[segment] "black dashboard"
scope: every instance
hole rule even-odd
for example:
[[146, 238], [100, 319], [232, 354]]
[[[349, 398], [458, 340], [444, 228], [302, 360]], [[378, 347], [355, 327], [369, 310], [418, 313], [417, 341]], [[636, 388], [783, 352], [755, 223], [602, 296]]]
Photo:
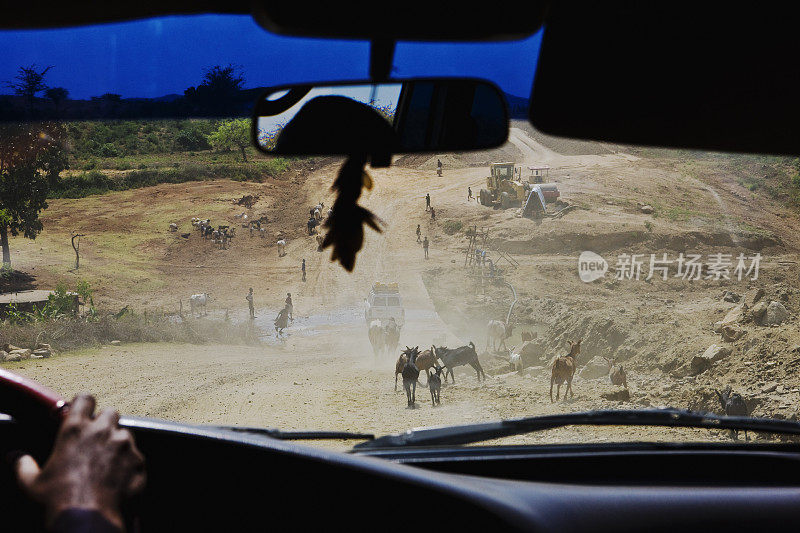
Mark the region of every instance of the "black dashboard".
[[[483, 530], [565, 531], [713, 531], [724, 527], [792, 530], [800, 526], [800, 448], [794, 444], [749, 445], [739, 444], [622, 444], [503, 447], [499, 446], [377, 450], [358, 454], [347, 454], [255, 435], [141, 419], [124, 419], [147, 458], [148, 488], [126, 511], [132, 529], [143, 531], [243, 531], [328, 529], [333, 530], [405, 530], [414, 528], [474, 531]], [[20, 495], [6, 467], [0, 479], [0, 510], [9, 531], [36, 531], [41, 527], [37, 509]], [[44, 456], [47, 452], [11, 421], [0, 419], [0, 446], [4, 455], [12, 449], [27, 449]]]

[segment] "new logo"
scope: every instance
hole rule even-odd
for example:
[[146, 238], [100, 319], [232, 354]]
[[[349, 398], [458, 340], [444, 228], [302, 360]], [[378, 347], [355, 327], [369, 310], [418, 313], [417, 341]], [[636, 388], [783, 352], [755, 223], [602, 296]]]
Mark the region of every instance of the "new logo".
[[578, 258], [578, 271], [580, 279], [584, 282], [591, 282], [604, 277], [608, 269], [608, 264], [602, 256], [590, 251], [583, 251]]

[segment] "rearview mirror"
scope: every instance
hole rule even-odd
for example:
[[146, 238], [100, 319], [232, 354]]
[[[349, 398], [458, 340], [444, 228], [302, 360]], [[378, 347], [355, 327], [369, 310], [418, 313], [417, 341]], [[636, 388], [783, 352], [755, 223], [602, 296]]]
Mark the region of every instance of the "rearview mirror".
[[504, 96], [496, 86], [486, 81], [465, 79], [422, 79], [381, 83], [364, 82], [320, 85], [302, 85], [278, 87], [269, 90], [257, 101], [253, 119], [254, 144], [264, 152], [282, 155], [347, 155], [357, 153], [373, 156], [379, 155], [383, 158], [395, 153], [478, 150], [496, 147], [506, 142], [508, 131], [508, 116]]

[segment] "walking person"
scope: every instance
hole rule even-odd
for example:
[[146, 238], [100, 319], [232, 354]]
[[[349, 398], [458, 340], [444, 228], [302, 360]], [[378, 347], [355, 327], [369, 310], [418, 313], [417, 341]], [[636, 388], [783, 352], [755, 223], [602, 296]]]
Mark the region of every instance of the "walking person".
[[305, 259], [302, 259], [302, 263], [301, 267], [302, 273], [302, 281], [305, 282], [306, 282], [306, 263]]
[[287, 297], [285, 301], [285, 309], [286, 309], [289, 320], [293, 321], [293, 304], [292, 300], [291, 293], [287, 293]]
[[255, 318], [254, 313], [254, 311], [253, 288], [250, 288], [247, 296], [246, 297], [248, 304], [250, 316], [250, 320]]
[[423, 241], [424, 256], [426, 260], [427, 258], [428, 260], [429, 241], [426, 235]]
[[441, 160], [437, 158], [437, 174], [438, 176], [442, 176], [442, 164]]
[[431, 220], [435, 221], [435, 212], [434, 208], [431, 207], [430, 210], [431, 216]]
[[419, 224], [418, 223], [416, 230], [417, 243], [420, 243], [421, 241], [421, 229]]
[[426, 213], [430, 208], [431, 203], [430, 200], [430, 194], [428, 193], [426, 193]]
[[468, 186], [468, 201], [469, 201], [473, 198], [473, 194], [472, 193], [471, 187]]

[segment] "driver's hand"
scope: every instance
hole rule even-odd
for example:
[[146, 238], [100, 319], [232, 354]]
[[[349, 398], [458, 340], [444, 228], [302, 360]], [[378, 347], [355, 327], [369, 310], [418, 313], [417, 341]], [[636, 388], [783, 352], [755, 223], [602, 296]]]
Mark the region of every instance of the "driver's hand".
[[78, 509], [99, 512], [107, 520], [121, 530], [124, 526], [120, 510], [122, 499], [141, 491], [145, 483], [144, 458], [136, 446], [130, 432], [118, 426], [119, 416], [116, 411], [107, 409], [94, 416], [95, 400], [91, 395], [80, 395], [75, 397], [58, 432], [51, 455], [41, 470], [34, 459], [28, 455], [21, 457], [16, 464], [16, 474], [21, 487], [31, 498], [44, 506], [46, 524], [51, 525], [61, 512], [70, 509]]

